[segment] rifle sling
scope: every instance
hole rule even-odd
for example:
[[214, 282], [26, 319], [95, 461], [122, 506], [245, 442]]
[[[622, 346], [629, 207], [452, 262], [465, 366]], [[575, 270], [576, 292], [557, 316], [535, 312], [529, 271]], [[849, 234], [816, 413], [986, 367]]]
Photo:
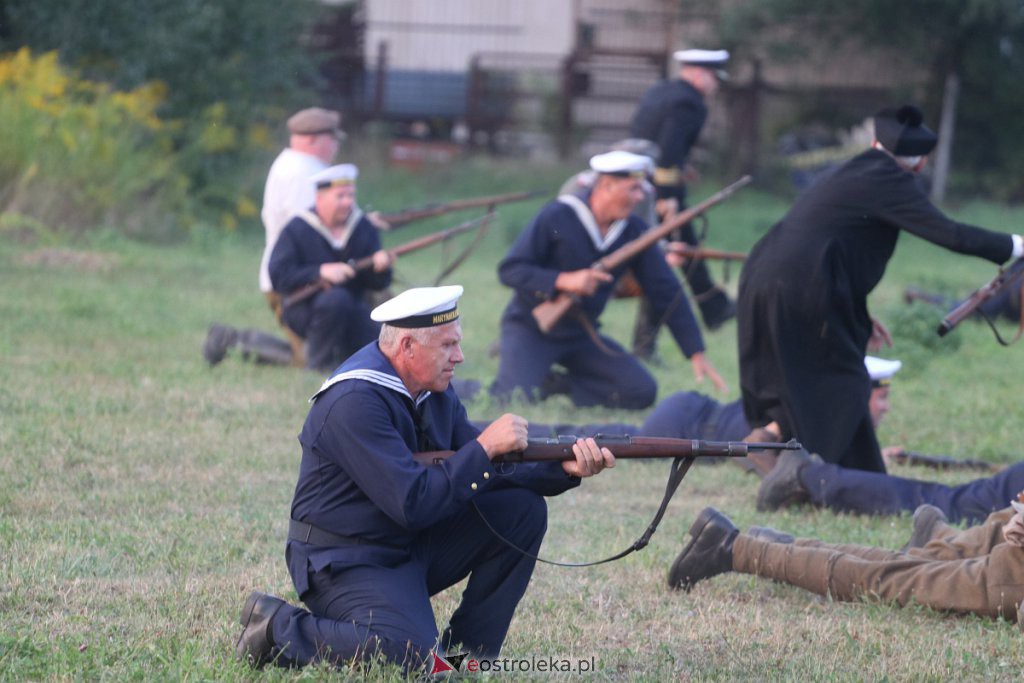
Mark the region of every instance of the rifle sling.
[[1021, 304], [1020, 319], [1018, 329], [1014, 337], [1008, 342], [1004, 340], [991, 317], [987, 314], [979, 307], [977, 311], [989, 326], [993, 332], [997, 340], [1002, 346], [1007, 347], [1012, 345], [1018, 341], [1024, 334], [1024, 280], [1021, 281]]
[[598, 565], [621, 559], [634, 552], [646, 547], [657, 529], [672, 498], [689, 469], [695, 460], [695, 456], [675, 457], [671, 466], [670, 473], [662, 501], [654, 517], [642, 535], [632, 544], [621, 552], [600, 560], [595, 561], [575, 563], [550, 560], [535, 555], [524, 550], [506, 538], [492, 526], [474, 502], [472, 504], [478, 515], [491, 533], [503, 543], [521, 554], [534, 560], [542, 563], [565, 567], [585, 567]]

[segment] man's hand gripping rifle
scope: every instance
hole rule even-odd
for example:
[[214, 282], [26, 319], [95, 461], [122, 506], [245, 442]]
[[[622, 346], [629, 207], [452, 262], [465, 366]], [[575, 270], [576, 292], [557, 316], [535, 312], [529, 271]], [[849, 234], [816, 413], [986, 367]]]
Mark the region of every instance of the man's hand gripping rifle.
[[[751, 176], [746, 175], [698, 204], [680, 213], [672, 215], [660, 224], [594, 263], [591, 267], [609, 272], [630, 260], [649, 247], [727, 198], [752, 180]], [[576, 296], [562, 292], [553, 299], [546, 301], [533, 308], [532, 314], [541, 332], [548, 333], [578, 300]]]

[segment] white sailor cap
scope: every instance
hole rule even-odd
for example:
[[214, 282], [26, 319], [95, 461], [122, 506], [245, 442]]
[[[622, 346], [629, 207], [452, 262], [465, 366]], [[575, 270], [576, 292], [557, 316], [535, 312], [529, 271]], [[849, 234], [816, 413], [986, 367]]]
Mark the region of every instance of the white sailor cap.
[[464, 287], [457, 285], [450, 286], [411, 288], [376, 307], [371, 313], [371, 320], [402, 328], [422, 328], [443, 325], [459, 319], [457, 302], [463, 293]]
[[681, 64], [707, 68], [713, 70], [720, 79], [725, 80], [729, 77], [724, 70], [730, 56], [728, 50], [685, 49], [674, 52], [672, 57]]
[[346, 163], [332, 166], [316, 173], [309, 178], [315, 185], [317, 190], [343, 185], [350, 185], [355, 184], [358, 174], [358, 168], [352, 164]]
[[654, 171], [654, 163], [649, 157], [620, 150], [616, 150], [593, 156], [590, 160], [590, 168], [599, 173], [627, 177], [645, 177], [651, 175]]
[[902, 367], [902, 362], [898, 360], [889, 360], [867, 355], [864, 361], [873, 386], [877, 387], [882, 386], [887, 386], [890, 382], [892, 377]]

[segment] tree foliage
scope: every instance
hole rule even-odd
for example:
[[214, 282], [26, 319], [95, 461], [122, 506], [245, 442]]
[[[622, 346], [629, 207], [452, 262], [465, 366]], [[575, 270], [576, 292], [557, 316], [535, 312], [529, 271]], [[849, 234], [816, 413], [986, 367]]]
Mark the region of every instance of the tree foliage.
[[[1024, 184], [1005, 172], [1020, 170], [1024, 141], [1019, 125], [1007, 113], [1024, 109], [1024, 91], [1018, 87], [1024, 72], [1024, 2], [1018, 0], [872, 0], [762, 0], [756, 3], [739, 3], [723, 14], [724, 35], [736, 45], [757, 39], [765, 28], [782, 25], [799, 26], [802, 30], [785, 33], [786, 41], [858, 41], [867, 49], [878, 46], [896, 47], [913, 59], [928, 73], [928, 85], [922, 103], [937, 123], [946, 74], [954, 72], [960, 76], [963, 86], [954, 146], [960, 187], [969, 186], [974, 191], [985, 189], [1004, 196], [1024, 197]], [[782, 46], [793, 52], [793, 45]]]
[[6, 28], [0, 38], [0, 51], [27, 46], [38, 52], [58, 50], [62, 60], [88, 78], [107, 81], [121, 89], [130, 89], [155, 79], [164, 82], [168, 87], [167, 114], [179, 118], [222, 100], [238, 111], [258, 110], [270, 104], [291, 105], [314, 75], [310, 55], [298, 44], [301, 33], [316, 16], [318, 5], [310, 0], [137, 0], [5, 0], [0, 6], [0, 22]]

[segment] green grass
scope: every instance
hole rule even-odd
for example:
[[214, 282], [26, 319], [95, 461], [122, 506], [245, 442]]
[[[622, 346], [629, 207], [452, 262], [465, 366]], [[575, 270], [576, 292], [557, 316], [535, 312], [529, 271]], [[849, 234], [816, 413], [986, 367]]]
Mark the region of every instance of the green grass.
[[[283, 560], [284, 536], [299, 454], [296, 437], [320, 377], [307, 371], [252, 366], [232, 357], [211, 371], [199, 353], [210, 321], [275, 330], [270, 314], [255, 288], [263, 230], [254, 223], [234, 237], [198, 231], [189, 244], [153, 246], [102, 235], [74, 249], [98, 253], [103, 261], [43, 266], [29, 258], [37, 246], [0, 235], [0, 612], [0, 678], [16, 680], [293, 679], [344, 676], [321, 670], [255, 674], [232, 660], [237, 613], [249, 589], [264, 589], [296, 600]], [[1024, 663], [1017, 630], [1005, 623], [868, 604], [835, 604], [790, 587], [736, 575], [711, 580], [686, 596], [667, 591], [664, 576], [698, 510], [714, 504], [744, 526], [754, 522], [824, 539], [899, 547], [909, 534], [909, 518], [855, 518], [801, 509], [769, 514], [754, 512], [756, 480], [729, 466], [693, 468], [649, 548], [620, 562], [584, 570], [539, 566], [505, 644], [509, 657], [596, 658], [599, 679], [664, 680], [878, 680], [1017, 679]], [[907, 361], [894, 386], [894, 410], [880, 432], [882, 440], [926, 451], [1007, 461], [1014, 459], [1020, 348], [1001, 349], [979, 325], [965, 324], [939, 344], [930, 337], [939, 313], [907, 314], [899, 296], [905, 284], [941, 284], [951, 291], [968, 290], [992, 275], [992, 268], [905, 236], [871, 305], [877, 316], [899, 322], [897, 345], [887, 355]], [[667, 462], [632, 462], [550, 501], [550, 529], [542, 554], [575, 561], [601, 558], [629, 544], [643, 531], [663, 491]], [[415, 176], [364, 163], [360, 202], [386, 211], [428, 201], [523, 189], [556, 187], [570, 170], [470, 161], [461, 167]], [[467, 361], [459, 374], [490, 382], [497, 362], [486, 356], [509, 292], [496, 283], [495, 263], [541, 202], [508, 206], [472, 260], [447, 280], [468, 288], [462, 303]], [[745, 251], [786, 209], [782, 201], [748, 189], [713, 212], [709, 245]], [[531, 419], [550, 421], [642, 420], [642, 413], [574, 409], [565, 401], [516, 408]], [[688, 365], [663, 333], [656, 368], [661, 396], [695, 386]], [[735, 325], [707, 336], [709, 355], [732, 387], [737, 387]], [[398, 266], [402, 286], [429, 284], [441, 252], [434, 250], [403, 259]], [[995, 227], [1020, 225], [1023, 212], [972, 204], [955, 215]], [[604, 318], [606, 331], [627, 340], [635, 306], [615, 301]], [[452, 222], [439, 220], [386, 237], [391, 245]], [[452, 589], [435, 600], [441, 622], [454, 610], [460, 591]], [[469, 406], [474, 418], [496, 418], [499, 410], [482, 397]], [[929, 476], [929, 471], [901, 469], [903, 475]], [[377, 671], [370, 678], [395, 678], [394, 671]], [[710, 184], [693, 193], [697, 199], [715, 190]], [[726, 286], [735, 292], [738, 270]]]

